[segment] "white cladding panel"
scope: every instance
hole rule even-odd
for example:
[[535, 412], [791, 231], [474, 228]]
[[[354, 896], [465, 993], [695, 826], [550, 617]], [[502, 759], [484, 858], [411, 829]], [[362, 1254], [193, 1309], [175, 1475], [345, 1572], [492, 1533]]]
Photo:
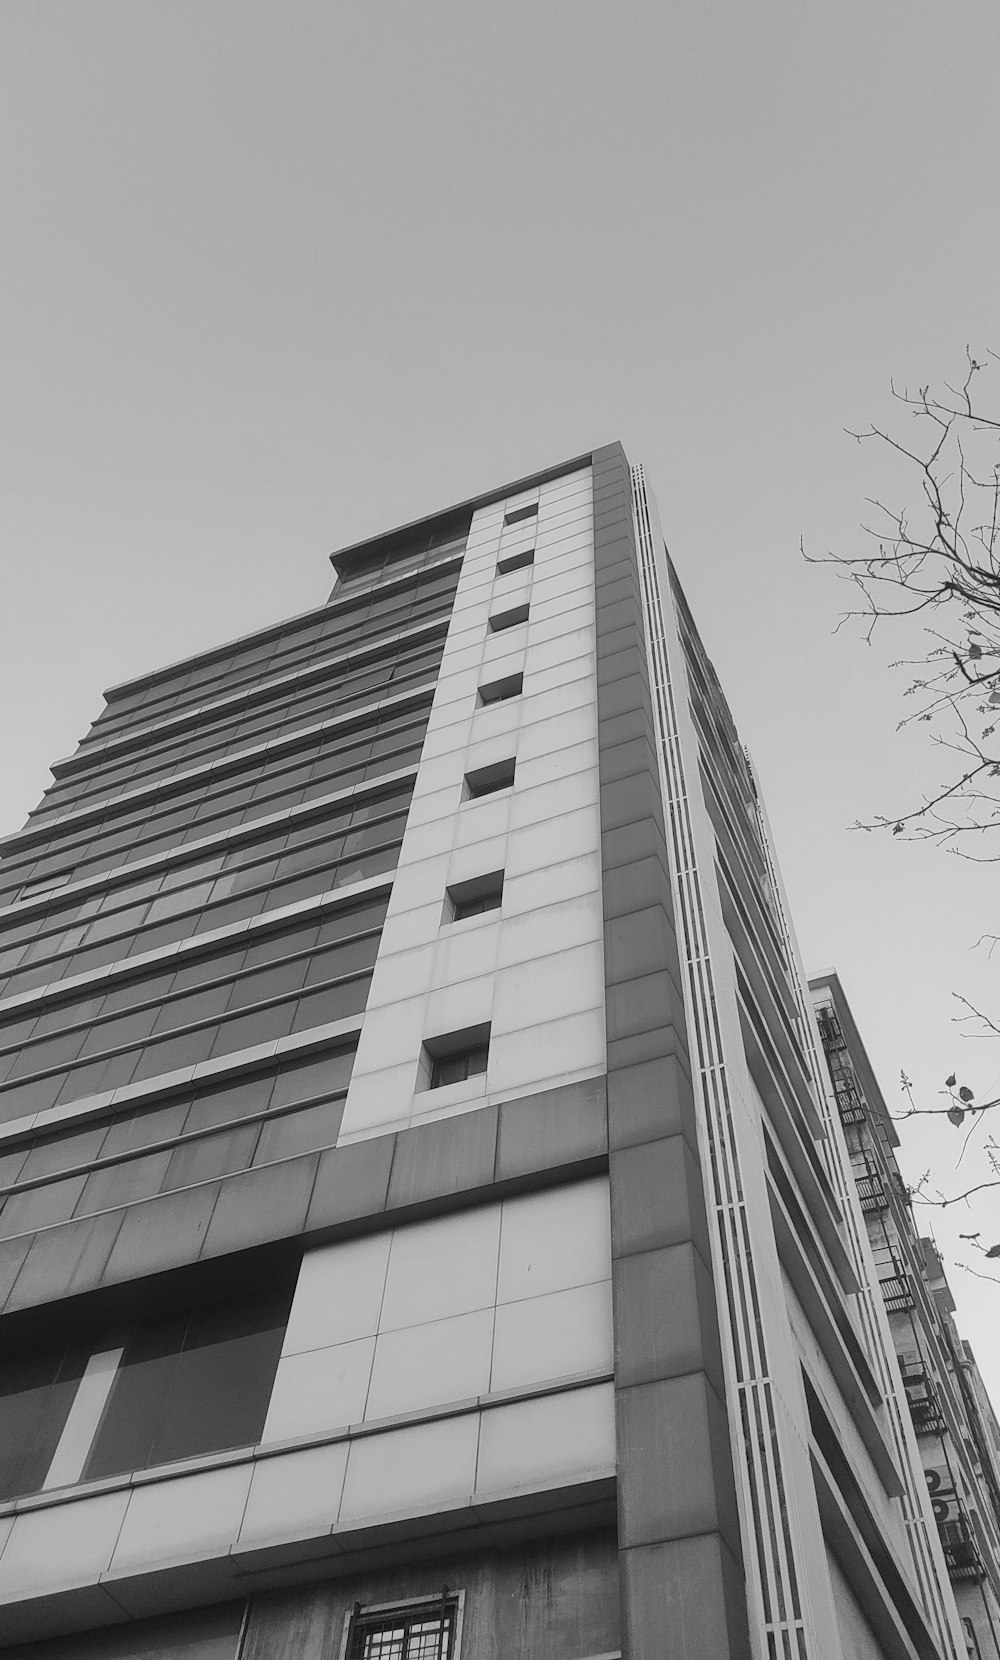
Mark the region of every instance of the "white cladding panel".
[[[605, 1043], [591, 473], [588, 467], [474, 515], [341, 1130], [341, 1144], [604, 1072]], [[491, 1031], [486, 1074], [430, 1090], [424, 1040], [487, 1025]], [[446, 920], [446, 890], [457, 883], [503, 870], [503, 908], [457, 922]], [[465, 774], [512, 758], [517, 762], [513, 787], [478, 799], [463, 799]], [[523, 673], [521, 695], [483, 706], [477, 696], [482, 684]], [[528, 619], [494, 632], [489, 621], [527, 604]], [[497, 563], [534, 548], [534, 563], [502, 575]], [[537, 501], [538, 516], [506, 526], [505, 511]]]
[[[263, 1440], [274, 1452], [226, 1459], [214, 1468], [181, 1469], [97, 1495], [87, 1493], [4, 1519], [0, 1532], [0, 1602], [95, 1584], [101, 1578], [127, 1598], [127, 1581], [172, 1564], [220, 1562], [291, 1541], [315, 1539], [405, 1516], [613, 1476], [615, 1464], [608, 1183], [600, 1177], [311, 1251], [303, 1261]], [[476, 1397], [521, 1389], [537, 1393], [483, 1404]], [[281, 1440], [311, 1437], [317, 1444], [282, 1448]], [[405, 1422], [429, 1406], [441, 1409], [438, 1416]], [[342, 1433], [366, 1420], [366, 1433]]]
[[265, 1443], [465, 1400], [497, 1390], [536, 1384], [612, 1366], [610, 1229], [607, 1178], [595, 1178], [307, 1252], [303, 1262], [263, 1437]]

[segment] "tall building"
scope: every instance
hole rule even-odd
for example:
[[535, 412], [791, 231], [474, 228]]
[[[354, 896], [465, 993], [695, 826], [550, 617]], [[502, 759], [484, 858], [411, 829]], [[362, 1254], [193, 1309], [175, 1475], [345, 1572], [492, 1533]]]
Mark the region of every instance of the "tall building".
[[889, 1318], [891, 1334], [948, 1571], [972, 1660], [990, 1660], [1000, 1652], [1000, 1429], [969, 1344], [960, 1337], [953, 1317], [955, 1305], [936, 1246], [916, 1227], [911, 1199], [895, 1158], [899, 1139], [838, 977], [833, 973], [810, 981], [819, 1029], [881, 1292]]
[[725, 1660], [962, 1660], [967, 1650], [846, 1144], [749, 764], [673, 573], [643, 476], [615, 444], [337, 554], [333, 597], [313, 611], [119, 687], [0, 862], [0, 1644], [24, 1660]]

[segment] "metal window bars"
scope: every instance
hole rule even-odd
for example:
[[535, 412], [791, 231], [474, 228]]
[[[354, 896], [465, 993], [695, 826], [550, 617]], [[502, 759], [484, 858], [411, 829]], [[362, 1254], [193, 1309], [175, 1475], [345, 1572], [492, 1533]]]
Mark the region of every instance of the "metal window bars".
[[401, 1607], [366, 1610], [356, 1603], [352, 1618], [346, 1660], [453, 1660], [456, 1628], [457, 1598], [443, 1585], [439, 1599], [427, 1600]]

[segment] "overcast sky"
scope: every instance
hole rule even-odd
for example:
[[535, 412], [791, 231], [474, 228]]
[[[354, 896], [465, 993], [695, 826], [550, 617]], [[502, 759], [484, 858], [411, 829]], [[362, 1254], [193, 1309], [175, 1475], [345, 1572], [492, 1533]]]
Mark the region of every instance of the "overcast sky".
[[[100, 709], [103, 687], [325, 600], [330, 549], [617, 437], [645, 464], [676, 564], [761, 776], [807, 969], [838, 968], [892, 1106], [904, 1066], [928, 1105], [954, 1066], [981, 1095], [1000, 1092], [1000, 1044], [963, 1043], [951, 1022], [953, 990], [1000, 1011], [995, 969], [974, 942], [1000, 919], [994, 871], [849, 830], [855, 818], [905, 807], [938, 777], [924, 738], [894, 734], [903, 707], [884, 652], [832, 633], [842, 602], [836, 583], [797, 552], [856, 548], [865, 495], [888, 489], [886, 471], [843, 433], [889, 413], [888, 381], [916, 383], [960, 372], [965, 346], [997, 348], [1000, 11], [993, 0], [839, 0], [835, 6], [646, 0], [366, 0], [87, 0], [5, 0], [0, 9], [0, 506], [3, 750], [0, 829], [17, 828], [48, 782], [47, 762], [70, 751]], [[952, 1278], [965, 1328], [1000, 1391], [1000, 1294], [956, 1267]], [[904, 1134], [904, 1170], [954, 1185], [955, 1132]], [[977, 1226], [1000, 1240], [1000, 1195], [978, 1212], [927, 1213], [942, 1246], [970, 1261], [956, 1236]]]

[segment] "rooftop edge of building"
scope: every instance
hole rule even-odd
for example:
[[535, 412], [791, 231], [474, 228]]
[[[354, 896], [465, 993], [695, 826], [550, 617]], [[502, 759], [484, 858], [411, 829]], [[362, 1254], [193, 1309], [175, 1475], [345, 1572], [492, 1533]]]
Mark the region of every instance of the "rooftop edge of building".
[[[328, 557], [338, 577], [377, 551], [392, 552], [422, 529], [431, 533], [510, 495], [542, 485], [591, 464], [595, 449], [502, 485], [330, 553]], [[279, 634], [291, 624], [304, 623], [339, 601], [335, 594], [314, 607], [196, 652], [160, 665], [154, 669], [114, 684], [104, 690], [105, 701], [111, 702], [129, 692], [167, 677], [190, 665], [224, 655], [238, 646]]]

